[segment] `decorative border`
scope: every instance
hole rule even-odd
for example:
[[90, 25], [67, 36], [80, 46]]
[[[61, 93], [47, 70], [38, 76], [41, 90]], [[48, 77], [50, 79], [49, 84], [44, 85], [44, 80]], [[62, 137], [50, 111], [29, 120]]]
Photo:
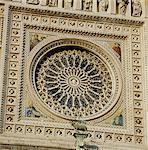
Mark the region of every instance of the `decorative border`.
[[[2, 67], [2, 62], [3, 64], [2, 59], [3, 54], [2, 49], [2, 45], [3, 39], [2, 34], [3, 36], [3, 31], [4, 17], [4, 5], [1, 5], [0, 3], [0, 53], [1, 51], [0, 55], [1, 59], [0, 66], [1, 69]], [[2, 133], [2, 120], [1, 114], [0, 116], [0, 133]], [[2, 86], [4, 85], [1, 85], [0, 88], [0, 98], [1, 96], [2, 93], [1, 93], [3, 89]], [[0, 110], [1, 110], [0, 114], [2, 113], [1, 105], [3, 105], [3, 101], [1, 102], [0, 103]], [[0, 75], [3, 80], [3, 77], [2, 70]]]
[[[7, 92], [6, 104], [5, 110], [5, 117], [5, 127], [4, 134], [13, 134], [17, 133], [18, 135], [25, 134], [29, 136], [34, 135], [39, 135], [47, 137], [50, 136], [65, 137], [72, 137], [74, 130], [70, 129], [71, 127], [68, 126], [62, 129], [60, 123], [58, 126], [60, 127], [55, 128], [53, 123], [50, 127], [48, 126], [42, 127], [39, 125], [34, 126], [33, 123], [24, 125], [24, 123], [20, 121], [16, 121], [18, 116], [16, 115], [17, 109], [18, 98], [23, 96], [16, 93], [20, 92], [24, 89], [19, 89], [20, 83], [23, 84], [21, 79], [17, 77], [22, 76], [19, 72], [21, 65], [19, 61], [22, 54], [21, 48], [26, 45], [19, 45], [22, 41], [23, 28], [22, 23], [32, 24], [36, 25], [31, 25], [32, 29], [37, 30], [51, 31], [56, 32], [58, 31], [68, 33], [90, 36], [98, 38], [101, 33], [101, 37], [107, 38], [106, 37], [118, 39], [129, 39], [129, 35], [132, 34], [131, 37], [132, 56], [132, 60], [129, 54], [129, 60], [131, 60], [133, 65], [133, 79], [129, 79], [133, 81], [133, 97], [130, 98], [134, 99], [133, 103], [134, 107], [134, 120], [133, 124], [135, 125], [133, 134], [130, 134], [112, 133], [108, 130], [109, 131], [88, 131], [90, 134], [89, 138], [93, 138], [99, 142], [114, 142], [123, 143], [123, 142], [127, 143], [144, 145], [143, 125], [144, 127], [143, 120], [143, 102], [142, 87], [141, 52], [141, 36], [140, 32], [141, 28], [135, 22], [135, 25], [130, 27], [131, 26], [117, 25], [121, 27], [115, 34], [115, 25], [106, 23], [100, 23], [108, 27], [105, 30], [110, 29], [103, 35], [104, 30], [93, 33], [91, 32], [85, 31], [84, 27], [78, 31], [67, 28], [66, 26], [61, 29], [53, 27], [52, 20], [50, 26], [48, 23], [48, 19], [43, 23], [42, 21], [42, 27], [37, 26], [42, 15], [36, 20], [33, 15], [26, 14], [21, 10], [23, 13], [18, 14], [16, 13], [11, 13], [12, 17], [12, 21], [8, 20], [9, 23], [12, 24], [10, 32], [11, 36], [10, 39], [7, 36], [7, 44], [9, 40], [10, 40], [9, 62], [8, 79], [7, 77], [8, 82], [7, 87], [8, 91]], [[20, 11], [16, 6], [14, 11]], [[123, 30], [126, 35], [120, 35]], [[5, 98], [5, 93], [3, 90], [3, 95]], [[26, 28], [30, 27], [30, 25], [27, 25]], [[109, 31], [110, 33], [108, 36], [107, 32]], [[62, 18], [58, 18], [59, 20]], [[9, 33], [9, 29], [7, 32]], [[32, 23], [29, 22], [32, 21]], [[24, 37], [25, 39], [25, 34]], [[8, 46], [7, 49], [8, 51]]]
[[[33, 77], [34, 72], [36, 64], [42, 56], [50, 50], [60, 46], [67, 45], [76, 45], [87, 49], [99, 55], [100, 58], [105, 61], [112, 75], [113, 79], [115, 79], [115, 82], [116, 88], [114, 92], [115, 92], [111, 100], [112, 101], [108, 103], [110, 104], [104, 109], [108, 110], [108, 114], [105, 110], [100, 111], [99, 117], [100, 116], [101, 116], [99, 120], [104, 120], [105, 116], [108, 116], [115, 111], [115, 107], [117, 109], [121, 103], [117, 101], [121, 101], [121, 97], [122, 81], [123, 83], [121, 76], [121, 66], [118, 65], [118, 62], [115, 61], [114, 58], [112, 58], [109, 52], [105, 52], [102, 48], [90, 42], [83, 39], [83, 40], [79, 38], [78, 39], [68, 37], [70, 38], [62, 38], [64, 39], [58, 38], [52, 39], [55, 41], [46, 40], [48, 45], [44, 46], [44, 48], [38, 50], [37, 46], [35, 49], [39, 51], [38, 52], [36, 51], [35, 57], [34, 54], [35, 50], [33, 48], [32, 52], [34, 52], [29, 54], [31, 57], [28, 61], [26, 60], [30, 65], [29, 66], [27, 75], [29, 76], [27, 80], [30, 78], [29, 82], [28, 83], [30, 91], [32, 91], [31, 94], [34, 95], [34, 96], [31, 96], [33, 100], [35, 96], [35, 99], [38, 99], [34, 93], [35, 92], [34, 89], [35, 85]], [[92, 120], [92, 117], [84, 118], [87, 120]], [[93, 118], [97, 118], [96, 114], [95, 116], [94, 114]], [[68, 121], [70, 118], [66, 116], [63, 118], [68, 118]], [[62, 115], [58, 114], [58, 116], [64, 117]], [[30, 86], [33, 85], [34, 87]], [[38, 106], [41, 105], [40, 103]], [[51, 43], [48, 42], [50, 41]], [[48, 107], [47, 110], [49, 109]], [[30, 77], [29, 75], [30, 73]], [[71, 120], [73, 120], [72, 118]]]
[[31, 12], [36, 14], [40, 13], [44, 15], [55, 16], [60, 17], [77, 19], [88, 20], [103, 22], [112, 23], [123, 24], [134, 25], [141, 26], [144, 22], [143, 20], [138, 18], [139, 19], [129, 19], [125, 18], [123, 19], [115, 17], [111, 18], [106, 16], [99, 16], [93, 15], [93, 13], [90, 14], [92, 15], [86, 14], [82, 14], [71, 12], [66, 12], [50, 10], [49, 8], [48, 11], [46, 7], [46, 9], [39, 9], [38, 7], [34, 8], [29, 7], [29, 4], [27, 8], [21, 6], [11, 5], [10, 8], [10, 10], [14, 11], [21, 12], [22, 10], [27, 13]]

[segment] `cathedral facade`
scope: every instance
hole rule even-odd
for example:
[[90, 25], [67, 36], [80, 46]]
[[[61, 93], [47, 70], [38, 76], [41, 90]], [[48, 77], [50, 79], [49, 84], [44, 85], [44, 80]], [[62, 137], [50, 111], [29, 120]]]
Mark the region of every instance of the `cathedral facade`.
[[145, 0], [0, 0], [0, 103], [0, 150], [7, 150], [11, 149], [18, 150], [84, 150], [148, 150], [148, 49], [148, 18], [148, 2]]

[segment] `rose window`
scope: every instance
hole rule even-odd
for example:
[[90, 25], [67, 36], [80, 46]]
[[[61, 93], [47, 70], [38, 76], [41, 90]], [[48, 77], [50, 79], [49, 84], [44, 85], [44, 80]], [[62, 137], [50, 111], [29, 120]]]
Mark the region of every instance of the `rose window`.
[[100, 57], [92, 53], [87, 51], [73, 50], [64, 50], [61, 52], [59, 52], [45, 58], [40, 65], [40, 67], [36, 73], [36, 85], [38, 94], [40, 98], [52, 111], [65, 116], [73, 118], [77, 118], [81, 117], [84, 118], [96, 114], [100, 112], [106, 108], [110, 102], [110, 98], [112, 95], [112, 81], [111, 77], [110, 72], [105, 63], [101, 59]]
[[60, 40], [50, 42], [44, 45], [41, 44], [38, 48], [36, 47], [33, 49], [29, 57], [28, 68], [28, 82], [30, 94], [36, 108], [47, 116], [51, 117], [55, 116], [59, 118], [73, 120], [89, 120], [97, 118], [100, 120], [102, 120], [112, 114], [117, 110], [120, 105], [122, 100], [121, 98], [122, 83], [121, 72], [121, 68], [118, 63], [107, 50], [105, 50], [98, 46], [90, 42], [84, 40], [76, 39], [58, 39]]

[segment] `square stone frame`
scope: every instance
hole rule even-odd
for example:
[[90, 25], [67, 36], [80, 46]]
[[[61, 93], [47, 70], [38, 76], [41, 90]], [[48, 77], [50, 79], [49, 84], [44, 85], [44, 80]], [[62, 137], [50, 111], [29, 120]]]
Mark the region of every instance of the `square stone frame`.
[[[3, 66], [4, 70], [2, 72], [3, 79], [1, 109], [1, 130], [0, 138], [1, 144], [8, 144], [25, 145], [35, 145], [49, 147], [58, 147], [75, 149], [75, 143], [74, 138], [67, 136], [68, 132], [74, 133], [72, 127], [66, 124], [64, 129], [62, 124], [49, 124], [48, 126], [44, 126], [34, 121], [22, 121], [19, 117], [20, 113], [19, 109], [22, 99], [21, 91], [24, 89], [20, 89], [20, 83], [23, 84], [21, 78], [23, 73], [18, 70], [22, 70], [23, 64], [24, 63], [22, 57], [25, 52], [26, 47], [25, 46], [26, 38], [25, 34], [30, 30], [49, 32], [58, 32], [72, 36], [75, 34], [78, 36], [84, 36], [92, 38], [117, 39], [123, 41], [126, 54], [124, 54], [125, 60], [125, 76], [130, 77], [126, 79], [126, 89], [130, 88], [127, 92], [126, 104], [130, 114], [128, 119], [126, 130], [106, 130], [106, 127], [93, 132], [93, 140], [104, 149], [109, 148], [111, 149], [124, 147], [135, 150], [145, 149], [146, 136], [144, 132], [145, 122], [144, 123], [145, 114], [143, 80], [144, 75], [142, 73], [144, 72], [142, 64], [143, 52], [144, 46], [142, 45], [143, 35], [143, 21], [138, 21], [115, 18], [85, 15], [61, 12], [36, 8], [8, 5], [6, 5], [4, 15], [5, 16], [4, 25], [2, 52], [3, 56]], [[100, 141], [94, 138], [96, 132], [102, 132], [102, 137]], [[53, 131], [55, 135], [48, 136], [45, 130], [48, 129]], [[42, 130], [42, 134], [40, 135], [36, 132], [37, 129]], [[58, 131], [62, 133], [62, 136], [56, 135]]]

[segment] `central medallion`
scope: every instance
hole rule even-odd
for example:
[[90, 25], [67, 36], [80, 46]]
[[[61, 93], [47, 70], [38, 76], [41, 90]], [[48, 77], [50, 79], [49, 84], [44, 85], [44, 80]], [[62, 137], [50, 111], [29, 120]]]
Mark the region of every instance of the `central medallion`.
[[70, 86], [75, 88], [76, 87], [79, 85], [80, 85], [80, 83], [79, 79], [75, 76], [71, 76], [68, 80], [68, 82]]
[[58, 76], [58, 80], [60, 84], [60, 85], [65, 92], [69, 94], [67, 95], [72, 95], [73, 97], [76, 96], [80, 95], [80, 93], [84, 93], [84, 92], [86, 89], [88, 85], [89, 81], [88, 82], [89, 77], [88, 76], [83, 69], [77, 68], [75, 67], [77, 66], [73, 66], [73, 67], [64, 68]]

